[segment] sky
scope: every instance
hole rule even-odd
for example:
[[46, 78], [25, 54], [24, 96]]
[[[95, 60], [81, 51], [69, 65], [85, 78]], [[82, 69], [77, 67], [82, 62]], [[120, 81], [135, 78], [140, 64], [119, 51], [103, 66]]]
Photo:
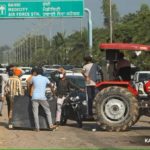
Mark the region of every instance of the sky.
[[[20, 39], [21, 38], [26, 36], [30, 34], [45, 34], [48, 38], [52, 38], [57, 32], [65, 32], [66, 34], [67, 35], [73, 33], [73, 32], [82, 30], [85, 26], [86, 28], [88, 23], [87, 19], [88, 17], [86, 13], [85, 14], [83, 18], [61, 18], [53, 19], [55, 18], [41, 19], [0, 19], [0, 46], [7, 45], [12, 46], [14, 42]], [[135, 12], [140, 9], [141, 4], [148, 4], [150, 7], [150, 0], [112, 0], [112, 3], [115, 3], [120, 14], [122, 16], [126, 14]], [[102, 2], [102, 0], [85, 0], [85, 7], [90, 9], [91, 10], [92, 16], [93, 28], [98, 27], [102, 27], [103, 25], [103, 17], [101, 8]]]

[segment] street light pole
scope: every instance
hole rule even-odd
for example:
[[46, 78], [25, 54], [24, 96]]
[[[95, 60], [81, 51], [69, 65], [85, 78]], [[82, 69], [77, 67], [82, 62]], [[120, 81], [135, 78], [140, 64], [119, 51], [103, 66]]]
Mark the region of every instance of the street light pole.
[[113, 33], [112, 28], [112, 2], [113, 1], [109, 0], [109, 4], [110, 12], [110, 18], [109, 16], [110, 20], [109, 23], [110, 21], [110, 43], [112, 43], [112, 33], [113, 35], [112, 31]]
[[88, 8], [84, 8], [84, 9], [88, 14], [89, 18], [88, 16], [88, 28], [89, 36], [88, 34], [89, 38], [88, 36], [89, 40], [89, 47], [90, 53], [92, 53], [93, 41], [92, 42], [93, 38], [92, 27], [92, 17], [91, 12]]

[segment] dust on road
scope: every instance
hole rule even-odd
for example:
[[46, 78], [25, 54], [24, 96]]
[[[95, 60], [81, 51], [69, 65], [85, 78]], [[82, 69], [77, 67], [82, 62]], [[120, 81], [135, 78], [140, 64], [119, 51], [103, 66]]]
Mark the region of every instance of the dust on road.
[[[83, 128], [81, 129], [76, 127], [76, 122], [70, 120], [67, 126], [63, 126], [59, 127], [56, 131], [41, 130], [40, 132], [36, 132], [28, 129], [18, 129], [8, 130], [7, 125], [7, 119], [6, 106], [5, 104], [3, 115], [0, 119], [0, 148], [85, 148], [110, 147], [116, 148], [117, 147], [135, 147], [133, 148], [141, 147], [150, 148], [150, 144], [144, 143], [144, 139], [146, 136], [150, 136], [150, 118], [148, 117], [141, 117], [141, 118], [133, 127], [128, 130], [130, 131], [122, 132], [109, 132], [103, 131], [97, 126], [95, 122], [84, 122], [83, 124]], [[92, 129], [96, 129], [96, 131], [92, 131]]]

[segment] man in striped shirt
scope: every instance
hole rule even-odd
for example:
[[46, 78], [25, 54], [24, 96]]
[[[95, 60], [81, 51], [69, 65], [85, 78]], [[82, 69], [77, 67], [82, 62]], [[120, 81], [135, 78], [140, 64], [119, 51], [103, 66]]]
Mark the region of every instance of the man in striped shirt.
[[16, 76], [15, 70], [12, 70], [12, 77], [10, 74], [10, 76], [7, 83], [6, 87], [5, 91], [6, 89], [7, 97], [8, 113], [9, 124], [8, 127], [10, 128], [14, 127], [12, 125], [12, 115], [13, 109], [14, 105], [13, 107], [14, 101], [14, 97], [16, 96], [23, 95], [22, 87], [21, 85], [21, 81], [17, 75]]

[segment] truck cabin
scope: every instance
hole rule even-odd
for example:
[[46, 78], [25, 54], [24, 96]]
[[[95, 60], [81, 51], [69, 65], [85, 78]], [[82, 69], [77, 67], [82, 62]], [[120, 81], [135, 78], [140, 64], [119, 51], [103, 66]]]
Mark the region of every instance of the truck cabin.
[[106, 59], [107, 63], [106, 68], [107, 76], [105, 80], [119, 80], [130, 81], [131, 77], [131, 64], [129, 65], [130, 62], [124, 61], [122, 61], [122, 68], [119, 68], [118, 62], [119, 64], [120, 59], [124, 59], [124, 55], [123, 51], [131, 51], [136, 53], [140, 53], [140, 51], [149, 51], [150, 53], [150, 46], [146, 45], [137, 44], [119, 43], [103, 43], [99, 45], [100, 50], [105, 51], [106, 53]]

